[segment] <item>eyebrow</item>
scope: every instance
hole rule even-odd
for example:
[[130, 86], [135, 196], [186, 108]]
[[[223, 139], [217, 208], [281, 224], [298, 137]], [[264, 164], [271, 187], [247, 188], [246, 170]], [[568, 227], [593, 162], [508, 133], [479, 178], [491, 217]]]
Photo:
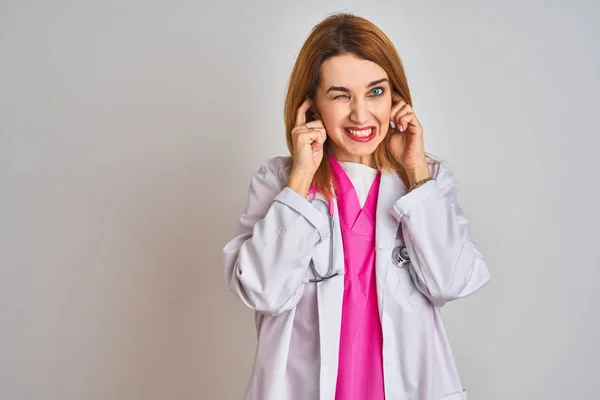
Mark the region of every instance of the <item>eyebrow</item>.
[[[326, 93], [328, 93], [331, 91], [336, 91], [349, 92], [349, 89], [344, 87], [338, 86], [331, 86], [327, 89]], [[384, 82], [388, 82], [389, 85], [389, 81], [387, 78], [383, 78], [372, 82], [367, 85], [367, 87], [370, 87], [378, 84]]]

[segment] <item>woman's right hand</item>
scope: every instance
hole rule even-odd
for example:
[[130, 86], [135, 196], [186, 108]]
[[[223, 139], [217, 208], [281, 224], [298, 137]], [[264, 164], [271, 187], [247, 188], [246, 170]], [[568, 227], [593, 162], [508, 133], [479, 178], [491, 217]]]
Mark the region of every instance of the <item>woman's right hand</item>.
[[295, 125], [292, 130], [293, 150], [293, 167], [288, 180], [288, 186], [302, 196], [306, 197], [314, 175], [323, 159], [323, 147], [327, 136], [322, 120], [316, 120], [306, 123], [306, 114], [310, 107], [314, 105], [311, 99], [306, 99], [298, 109], [297, 112]]

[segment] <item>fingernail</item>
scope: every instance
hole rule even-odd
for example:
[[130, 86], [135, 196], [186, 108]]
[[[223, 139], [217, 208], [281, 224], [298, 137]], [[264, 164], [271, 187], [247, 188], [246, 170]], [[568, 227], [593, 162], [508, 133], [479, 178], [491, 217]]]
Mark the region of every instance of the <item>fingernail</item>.
[[398, 125], [398, 127], [401, 133], [402, 131], [403, 133], [403, 129], [402, 125]]
[[314, 152], [313, 155], [314, 156], [316, 156], [319, 152], [319, 150], [318, 150]]
[[390, 120], [390, 124], [392, 128], [395, 128], [396, 126], [394, 122], [395, 121]]

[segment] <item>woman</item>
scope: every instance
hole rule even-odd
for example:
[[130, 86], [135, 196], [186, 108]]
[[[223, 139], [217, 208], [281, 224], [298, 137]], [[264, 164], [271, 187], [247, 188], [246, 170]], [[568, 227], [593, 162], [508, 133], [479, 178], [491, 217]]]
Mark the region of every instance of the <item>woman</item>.
[[349, 14], [334, 14], [316, 26], [301, 49], [291, 75], [285, 106], [286, 139], [291, 156], [268, 159], [252, 177], [246, 210], [241, 217], [237, 234], [224, 248], [226, 275], [230, 289], [249, 307], [255, 310], [258, 341], [254, 366], [245, 398], [254, 400], [309, 399], [389, 399], [450, 400], [467, 399], [452, 354], [439, 311], [446, 302], [472, 294], [491, 279], [484, 258], [470, 238], [468, 219], [457, 203], [456, 182], [450, 169], [424, 152], [423, 129], [414, 112], [402, 62], [389, 38], [368, 20]]

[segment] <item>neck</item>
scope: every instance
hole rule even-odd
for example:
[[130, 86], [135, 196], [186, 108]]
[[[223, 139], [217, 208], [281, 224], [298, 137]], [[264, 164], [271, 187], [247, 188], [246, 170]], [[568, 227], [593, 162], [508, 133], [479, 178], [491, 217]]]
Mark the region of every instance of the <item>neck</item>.
[[330, 148], [330, 154], [337, 160], [341, 162], [350, 162], [359, 163], [368, 166], [372, 168], [377, 168], [373, 154], [370, 154], [362, 156], [358, 156], [343, 154], [340, 152], [336, 151], [332, 148]]

